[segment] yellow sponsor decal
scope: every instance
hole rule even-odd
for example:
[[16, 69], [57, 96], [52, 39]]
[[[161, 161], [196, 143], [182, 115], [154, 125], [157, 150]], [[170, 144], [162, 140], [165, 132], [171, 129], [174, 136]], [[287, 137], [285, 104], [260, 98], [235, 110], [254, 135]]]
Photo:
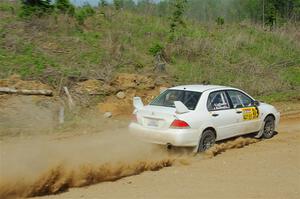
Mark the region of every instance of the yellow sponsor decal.
[[250, 120], [257, 119], [259, 114], [258, 113], [258, 109], [255, 107], [248, 107], [246, 108], [242, 108], [243, 115], [243, 119], [246, 120]]

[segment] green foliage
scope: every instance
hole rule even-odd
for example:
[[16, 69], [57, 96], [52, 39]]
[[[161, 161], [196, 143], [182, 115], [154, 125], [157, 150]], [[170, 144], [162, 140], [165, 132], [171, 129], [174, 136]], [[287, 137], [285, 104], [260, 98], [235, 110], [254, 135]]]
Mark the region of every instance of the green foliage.
[[26, 17], [35, 15], [40, 17], [40, 16], [48, 14], [52, 12], [53, 10], [53, 5], [51, 4], [51, 0], [22, 0], [22, 10], [20, 14], [21, 17]]
[[120, 10], [123, 6], [123, 0], [113, 0], [113, 4], [116, 10]]
[[[6, 71], [1, 71], [4, 72], [8, 72], [9, 70], [12, 72], [17, 73], [23, 76], [24, 77], [29, 77], [41, 75], [48, 65], [49, 66], [55, 67], [56, 65], [54, 61], [48, 57], [37, 51], [36, 50], [35, 46], [31, 45], [32, 44], [24, 43], [18, 54], [15, 54], [9, 53], [5, 51], [0, 51], [0, 63], [6, 66]], [[13, 66], [17, 65], [16, 66], [18, 67], [11, 67]]]
[[98, 6], [103, 7], [109, 6], [108, 5], [108, 4], [106, 0], [100, 0]]
[[9, 12], [14, 13], [14, 9], [15, 10], [13, 5], [12, 5], [8, 3], [1, 3], [0, 6], [0, 11], [7, 12], [11, 11]]
[[217, 25], [218, 25], [222, 26], [224, 23], [224, 18], [222, 17], [218, 17], [216, 20]]
[[185, 9], [187, 1], [188, 0], [175, 0], [173, 4], [174, 8], [171, 18], [170, 28], [170, 32], [175, 32], [176, 28], [179, 26], [184, 26], [185, 24], [183, 20], [183, 16]]
[[295, 87], [300, 86], [300, 66], [296, 67], [291, 67], [284, 71], [284, 77], [286, 80], [288, 82], [293, 86]]
[[275, 92], [271, 94], [256, 96], [256, 99], [263, 102], [270, 103], [277, 102], [290, 101], [288, 102], [294, 101], [292, 100], [298, 101], [300, 97], [300, 92], [292, 90], [289, 91]]
[[132, 0], [123, 0], [123, 8], [126, 9], [131, 10], [135, 9], [136, 5], [134, 1]]
[[156, 43], [149, 48], [149, 52], [152, 56], [156, 56], [159, 52], [160, 54], [164, 48], [162, 44], [158, 43]]
[[56, 0], [55, 3], [56, 10], [57, 9], [61, 12], [65, 14], [69, 14], [69, 15], [73, 16], [75, 12], [75, 7], [71, 4], [69, 0]]
[[173, 5], [173, 10], [171, 18], [170, 27], [170, 39], [173, 40], [174, 40], [175, 35], [174, 33], [181, 27], [185, 27], [185, 21], [184, 23], [183, 17], [185, 10], [187, 2], [187, 0], [174, 0]]
[[86, 4], [82, 7], [77, 9], [75, 13], [75, 17], [79, 24], [82, 25], [83, 25], [85, 20], [89, 17], [94, 15], [95, 14], [95, 10], [89, 5], [91, 4]]
[[[274, 93], [289, 91], [298, 92], [300, 87], [299, 79], [300, 53], [299, 42], [294, 35], [296, 29], [286, 26], [286, 32], [265, 31], [248, 23], [231, 23], [227, 15], [211, 12], [211, 20], [201, 24], [196, 20], [189, 20], [183, 16], [185, 26], [178, 25], [174, 33], [176, 39], [171, 42], [167, 42], [170, 35], [170, 22], [166, 16], [172, 14], [175, 7], [170, 7], [167, 0], [161, 10], [170, 11], [161, 15], [157, 15], [149, 9], [149, 13], [145, 12], [138, 14], [137, 8], [128, 10], [124, 9], [118, 13], [109, 15], [112, 8], [109, 6], [98, 11], [89, 6], [77, 7], [74, 19], [66, 16], [58, 11], [55, 16], [58, 19], [56, 23], [53, 15], [37, 20], [33, 17], [32, 21], [38, 28], [31, 29], [27, 25], [27, 21], [19, 20], [9, 11], [4, 11], [5, 17], [0, 19], [0, 76], [5, 77], [10, 74], [16, 73], [32, 79], [43, 78], [49, 83], [56, 82], [58, 86], [62, 78], [73, 76], [81, 76], [93, 78], [104, 74], [108, 77], [117, 72], [147, 72], [153, 70], [153, 56], [160, 52], [167, 63], [167, 73], [175, 79], [173, 84], [196, 84], [201, 83], [222, 84], [241, 88], [247, 90], [250, 94], [262, 96], [272, 95], [272, 100], [277, 98]], [[227, 26], [221, 28], [214, 23], [217, 16], [223, 16]], [[215, 4], [218, 0], [203, 0], [203, 2], [211, 2], [208, 12], [213, 11]], [[240, 19], [247, 19], [247, 14], [238, 12], [231, 16], [240, 16]], [[94, 19], [82, 26], [77, 26], [76, 19], [81, 25], [90, 16]], [[99, 14], [102, 10], [108, 13], [109, 20]], [[153, 4], [148, 4], [155, 8]], [[253, 9], [257, 5], [253, 4]], [[55, 23], [55, 27], [50, 25]]]
[[256, 23], [263, 23], [263, 19], [266, 24], [271, 26], [276, 25], [280, 25], [279, 22], [299, 22], [300, 18], [300, 0], [200, 0], [189, 0], [188, 3], [187, 16], [194, 19], [201, 21], [211, 21], [215, 20], [218, 16], [222, 15], [225, 21], [232, 22], [239, 22], [245, 20], [250, 20]]

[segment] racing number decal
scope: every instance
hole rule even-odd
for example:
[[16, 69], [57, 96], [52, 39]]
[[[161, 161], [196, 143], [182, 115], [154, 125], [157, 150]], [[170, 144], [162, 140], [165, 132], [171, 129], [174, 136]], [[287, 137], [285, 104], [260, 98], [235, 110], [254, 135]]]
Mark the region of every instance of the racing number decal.
[[248, 107], [246, 108], [242, 108], [243, 115], [243, 119], [246, 120], [250, 120], [257, 119], [259, 114], [258, 111], [259, 110], [255, 107]]

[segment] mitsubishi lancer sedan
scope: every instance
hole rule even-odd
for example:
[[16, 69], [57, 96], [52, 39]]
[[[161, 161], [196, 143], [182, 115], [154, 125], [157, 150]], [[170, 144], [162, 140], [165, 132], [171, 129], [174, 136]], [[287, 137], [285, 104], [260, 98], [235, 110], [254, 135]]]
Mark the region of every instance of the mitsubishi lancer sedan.
[[239, 89], [225, 86], [207, 85], [186, 85], [169, 88], [162, 93], [148, 105], [144, 105], [140, 97], [134, 97], [133, 102], [134, 107], [133, 118], [129, 126], [130, 132], [143, 140], [147, 142], [163, 145], [172, 146], [193, 147], [196, 152], [204, 151], [212, 146], [217, 141], [236, 136], [252, 133], [256, 133], [256, 138], [271, 138], [274, 134], [277, 128], [280, 117], [280, 113], [271, 105], [257, 101], [245, 92]]

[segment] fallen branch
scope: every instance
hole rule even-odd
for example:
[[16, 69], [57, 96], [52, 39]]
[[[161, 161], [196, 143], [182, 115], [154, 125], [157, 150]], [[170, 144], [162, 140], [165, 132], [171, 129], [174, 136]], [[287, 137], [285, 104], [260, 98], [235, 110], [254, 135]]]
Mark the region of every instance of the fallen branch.
[[13, 94], [30, 95], [39, 95], [52, 96], [53, 94], [52, 90], [48, 90], [44, 89], [35, 90], [19, 89], [20, 90], [16, 89], [7, 87], [0, 87], [0, 93]]
[[72, 109], [75, 105], [75, 104], [71, 96], [67, 87], [65, 85], [63, 88], [68, 99], [69, 108]]

